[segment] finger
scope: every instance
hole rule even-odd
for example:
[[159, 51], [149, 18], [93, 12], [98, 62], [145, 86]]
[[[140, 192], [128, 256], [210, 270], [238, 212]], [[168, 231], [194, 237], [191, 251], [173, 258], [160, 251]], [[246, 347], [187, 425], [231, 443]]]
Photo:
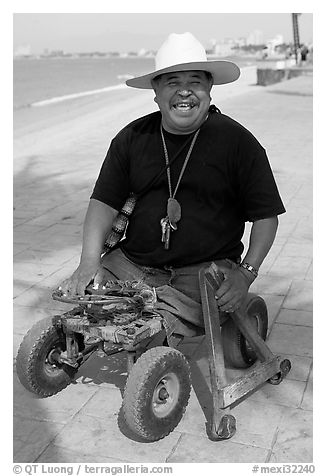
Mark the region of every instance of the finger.
[[242, 301], [241, 297], [238, 295], [234, 295], [229, 301], [219, 307], [219, 308], [221, 311], [230, 312], [234, 312], [240, 309]]
[[240, 306], [239, 305], [237, 301], [233, 301], [233, 300], [221, 306], [219, 306], [219, 310], [225, 312], [234, 312], [238, 310]]
[[221, 308], [226, 305], [234, 307], [235, 306], [240, 304], [242, 299], [242, 294], [237, 289], [232, 287], [233, 288], [230, 288], [228, 292], [223, 295], [217, 302], [218, 306]]
[[58, 285], [57, 291], [59, 291], [63, 294], [67, 294], [69, 291], [69, 287], [70, 287], [69, 285], [70, 281], [68, 280], [63, 281], [59, 286]]
[[88, 285], [90, 281], [80, 280], [77, 284], [75, 290], [76, 294], [80, 296], [84, 296], [85, 294], [85, 289], [87, 285]]
[[234, 291], [231, 289], [228, 290], [228, 291], [224, 293], [221, 297], [217, 299], [217, 303], [219, 307], [220, 307], [229, 303], [233, 300], [234, 296]]
[[64, 281], [63, 283], [61, 283], [56, 289], [55, 287], [55, 291], [62, 292], [63, 294], [66, 288]]
[[103, 267], [99, 268], [94, 277], [94, 285], [99, 285], [97, 286], [102, 287], [107, 281], [107, 272]]
[[79, 296], [84, 296], [85, 294], [85, 287], [84, 285], [78, 284], [76, 288], [76, 292], [73, 294]]
[[231, 285], [230, 281], [226, 280], [225, 279], [219, 288], [215, 293], [215, 297], [217, 300], [221, 298], [223, 296], [230, 290], [231, 286]]

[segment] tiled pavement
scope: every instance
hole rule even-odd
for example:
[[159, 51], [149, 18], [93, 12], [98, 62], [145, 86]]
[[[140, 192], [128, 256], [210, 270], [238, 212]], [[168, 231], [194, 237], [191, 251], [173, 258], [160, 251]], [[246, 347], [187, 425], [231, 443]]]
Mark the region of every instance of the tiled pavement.
[[[215, 102], [222, 110], [247, 126], [260, 140], [267, 150], [287, 211], [280, 219], [279, 231], [273, 248], [264, 263], [259, 278], [252, 288], [266, 300], [269, 309], [270, 327], [268, 342], [273, 351], [290, 358], [294, 369], [280, 386], [265, 385], [232, 410], [237, 419], [238, 431], [231, 440], [217, 443], [209, 440], [206, 431], [212, 407], [209, 386], [208, 368], [203, 337], [184, 342], [183, 350], [191, 359], [193, 389], [185, 416], [174, 432], [159, 442], [144, 444], [129, 438], [119, 418], [122, 391], [126, 378], [126, 363], [123, 355], [109, 359], [94, 355], [79, 371], [76, 381], [58, 395], [45, 399], [37, 399], [20, 385], [14, 369], [14, 461], [55, 463], [74, 462], [179, 462], [239, 462], [308, 463], [313, 461], [312, 444], [312, 170], [312, 76], [305, 76], [265, 88], [252, 86], [248, 94], [220, 100], [214, 92]], [[37, 321], [69, 306], [50, 300], [50, 290], [75, 269], [80, 251], [81, 226], [91, 189], [110, 138], [127, 120], [152, 110], [149, 93], [124, 91], [120, 96], [127, 99], [109, 109], [110, 97], [103, 98], [100, 110], [66, 126], [80, 139], [67, 143], [66, 131], [57, 129], [56, 146], [52, 148], [35, 133], [15, 143], [14, 310], [14, 357], [25, 332]], [[240, 372], [229, 369], [228, 373], [231, 379]], [[24, 153], [27, 139], [29, 154]], [[52, 125], [47, 134], [55, 133]]]

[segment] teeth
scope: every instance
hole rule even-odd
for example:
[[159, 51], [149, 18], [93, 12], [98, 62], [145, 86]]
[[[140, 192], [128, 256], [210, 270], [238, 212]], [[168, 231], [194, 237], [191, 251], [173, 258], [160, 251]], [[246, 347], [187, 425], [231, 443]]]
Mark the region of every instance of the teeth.
[[188, 104], [184, 103], [180, 103], [182, 104], [177, 104], [173, 107], [177, 108], [186, 109], [190, 109], [194, 106], [193, 105], [186, 103]]

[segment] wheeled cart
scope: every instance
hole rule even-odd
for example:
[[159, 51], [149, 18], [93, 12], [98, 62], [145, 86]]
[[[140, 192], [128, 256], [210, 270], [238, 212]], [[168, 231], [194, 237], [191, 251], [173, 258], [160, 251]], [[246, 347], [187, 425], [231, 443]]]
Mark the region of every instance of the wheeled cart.
[[[79, 368], [94, 351], [109, 356], [121, 352], [127, 352], [128, 376], [123, 395], [122, 415], [132, 434], [145, 441], [156, 441], [168, 435], [179, 423], [187, 407], [191, 389], [190, 366], [185, 356], [178, 350], [167, 345], [163, 319], [155, 309], [156, 297], [155, 289], [135, 281], [123, 282], [117, 281], [108, 283], [101, 290], [88, 287], [85, 296], [67, 296], [58, 291], [53, 294], [54, 299], [76, 305], [73, 309], [61, 315], [46, 318], [35, 324], [25, 336], [18, 351], [16, 362], [17, 374], [22, 384], [30, 391], [41, 397], [49, 397], [64, 389], [74, 378]], [[263, 299], [250, 293], [242, 312], [220, 315], [214, 296], [224, 277], [213, 262], [210, 267], [201, 270], [199, 277], [209, 362], [211, 387], [213, 398], [213, 412], [209, 438], [216, 440], [231, 438], [236, 429], [235, 419], [226, 409], [267, 381], [273, 384], [279, 384], [291, 368], [290, 362], [274, 355], [265, 344], [268, 324], [267, 310]], [[227, 383], [225, 371], [225, 360], [234, 367], [249, 368], [244, 375], [233, 383]]]

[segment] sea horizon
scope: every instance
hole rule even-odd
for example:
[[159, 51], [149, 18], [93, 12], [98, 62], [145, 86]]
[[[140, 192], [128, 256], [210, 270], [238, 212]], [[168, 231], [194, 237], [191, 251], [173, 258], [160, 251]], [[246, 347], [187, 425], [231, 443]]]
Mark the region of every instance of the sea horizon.
[[[146, 56], [136, 57], [132, 56], [124, 57], [94, 57], [64, 58], [60, 57], [40, 58], [22, 58], [14, 60], [13, 71], [13, 103], [14, 111], [24, 108], [37, 107], [80, 97], [124, 88], [127, 79], [152, 71], [155, 66], [153, 57]], [[240, 67], [256, 64], [255, 58], [229, 57], [221, 58], [236, 61]]]

